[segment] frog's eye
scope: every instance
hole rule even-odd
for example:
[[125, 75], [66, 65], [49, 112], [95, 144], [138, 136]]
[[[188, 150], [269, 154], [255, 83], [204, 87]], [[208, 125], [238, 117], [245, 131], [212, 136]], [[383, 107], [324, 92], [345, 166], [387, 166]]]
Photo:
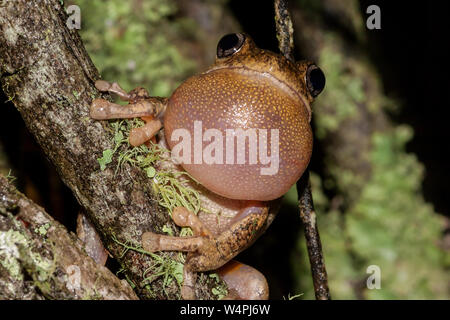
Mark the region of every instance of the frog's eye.
[[306, 82], [308, 90], [313, 98], [317, 96], [321, 93], [325, 86], [326, 79], [324, 74], [320, 68], [313, 64], [308, 67], [306, 74]]
[[222, 58], [230, 56], [239, 51], [245, 41], [245, 35], [240, 33], [235, 33], [231, 34], [228, 34], [222, 37], [217, 46], [217, 56], [218, 58]]

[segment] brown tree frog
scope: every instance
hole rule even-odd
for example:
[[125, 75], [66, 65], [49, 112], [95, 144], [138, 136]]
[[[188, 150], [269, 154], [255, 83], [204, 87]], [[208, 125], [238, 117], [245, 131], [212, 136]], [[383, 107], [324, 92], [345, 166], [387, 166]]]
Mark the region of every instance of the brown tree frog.
[[100, 80], [95, 83], [98, 90], [117, 94], [120, 98], [129, 102], [126, 107], [101, 99], [95, 99], [91, 106], [91, 117], [99, 120], [119, 118], [144, 117], [145, 125], [130, 132], [130, 144], [137, 146], [158, 135], [160, 143], [168, 146], [172, 153], [172, 170], [185, 170], [202, 184], [198, 187], [202, 200], [202, 205], [211, 211], [221, 211], [220, 217], [203, 212], [196, 215], [181, 206], [173, 211], [172, 218], [178, 226], [190, 226], [194, 232], [192, 237], [177, 237], [148, 232], [142, 236], [143, 247], [149, 251], [183, 251], [188, 253], [184, 267], [184, 280], [181, 292], [183, 299], [195, 299], [195, 272], [217, 270], [236, 299], [268, 299], [268, 287], [264, 276], [251, 267], [230, 260], [253, 243], [270, 224], [275, 216], [280, 199], [301, 176], [308, 165], [312, 151], [313, 136], [310, 124], [311, 116], [310, 104], [325, 86], [325, 74], [313, 63], [308, 61], [292, 62], [278, 54], [258, 48], [248, 35], [241, 33], [224, 35], [218, 43], [216, 61], [209, 69], [202, 73], [189, 78], [177, 88], [169, 98], [150, 97], [145, 89], [139, 88], [127, 93], [117, 84]]

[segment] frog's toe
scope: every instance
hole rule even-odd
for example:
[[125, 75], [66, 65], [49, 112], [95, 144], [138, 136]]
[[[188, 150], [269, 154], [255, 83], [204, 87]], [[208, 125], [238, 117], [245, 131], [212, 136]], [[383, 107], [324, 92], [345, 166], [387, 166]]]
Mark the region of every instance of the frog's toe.
[[269, 297], [269, 290], [267, 281], [262, 273], [254, 268], [236, 261], [232, 260], [216, 271], [226, 283], [230, 293], [224, 298], [236, 300], [240, 299], [245, 300], [267, 300]]
[[212, 236], [210, 231], [203, 223], [196, 214], [189, 210], [184, 207], [176, 207], [173, 211], [172, 215], [172, 219], [178, 226], [183, 227], [190, 227], [192, 230], [194, 235], [199, 236], [205, 236], [209, 237]]
[[87, 218], [83, 211], [79, 211], [77, 219], [77, 225], [76, 232], [79, 239], [83, 242], [85, 251], [97, 264], [101, 265], [105, 265], [108, 257], [108, 252], [104, 247], [102, 242], [95, 228], [91, 222]]
[[99, 91], [104, 92], [108, 92], [114, 94], [116, 94], [121, 100], [126, 101], [130, 101], [133, 97], [120, 87], [120, 85], [115, 82], [113, 83], [103, 80], [98, 80], [95, 82], [95, 86]]
[[107, 92], [111, 87], [111, 83], [107, 82], [109, 81], [102, 80], [98, 80], [95, 82], [95, 86], [99, 91], [103, 92]]
[[181, 288], [181, 296], [183, 300], [196, 300], [196, 297], [194, 287], [187, 285], [183, 285]]
[[154, 120], [147, 121], [145, 125], [141, 127], [135, 128], [133, 128], [130, 132], [129, 137], [129, 141], [132, 146], [138, 146], [148, 141], [154, 137], [162, 127], [162, 122], [158, 119], [152, 119]]
[[160, 235], [152, 232], [145, 232], [142, 237], [142, 244], [144, 249], [149, 252], [156, 252], [161, 250], [160, 241]]
[[193, 252], [197, 250], [204, 245], [204, 239], [201, 237], [180, 237], [164, 235], [159, 234], [151, 232], [145, 232], [142, 236], [142, 245], [145, 250], [150, 252], [163, 251], [174, 251]]
[[97, 98], [92, 101], [90, 108], [90, 116], [92, 119], [101, 120], [107, 119], [110, 113], [109, 111], [111, 102], [101, 98]]

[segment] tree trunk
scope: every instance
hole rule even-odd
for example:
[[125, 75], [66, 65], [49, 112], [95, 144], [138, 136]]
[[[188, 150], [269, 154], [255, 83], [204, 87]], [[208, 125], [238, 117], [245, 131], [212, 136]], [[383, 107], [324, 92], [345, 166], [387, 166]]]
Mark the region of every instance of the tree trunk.
[[[93, 85], [99, 74], [89, 57], [76, 31], [66, 28], [67, 17], [60, 2], [56, 0], [30, 1], [29, 0], [8, 1], [0, 10], [0, 70], [3, 90], [21, 114], [28, 128], [53, 164], [64, 182], [72, 191], [101, 236], [105, 246], [122, 267], [128, 279], [136, 285], [135, 289], [140, 298], [179, 298], [179, 289], [174, 281], [163, 290], [163, 279], [149, 283], [144, 282], [144, 271], [148, 277], [151, 273], [146, 269], [154, 267], [156, 262], [149, 256], [129, 249], [123, 254], [124, 247], [117, 242], [130, 244], [134, 247], [139, 247], [142, 233], [146, 231], [160, 231], [163, 225], [170, 223], [166, 211], [159, 207], [152, 190], [150, 181], [142, 171], [125, 164], [122, 170], [115, 175], [112, 166], [101, 172], [97, 159], [102, 156], [102, 151], [113, 146], [112, 133], [107, 130], [108, 123], [91, 120], [88, 113], [90, 102], [100, 95]], [[200, 298], [211, 298], [207, 285], [199, 286]], [[170, 259], [170, 254], [164, 254], [165, 259]]]

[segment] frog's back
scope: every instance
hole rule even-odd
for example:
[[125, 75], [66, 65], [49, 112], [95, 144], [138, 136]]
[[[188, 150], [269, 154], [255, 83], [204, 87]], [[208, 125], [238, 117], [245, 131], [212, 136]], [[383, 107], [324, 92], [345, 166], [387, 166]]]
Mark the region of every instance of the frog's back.
[[[312, 149], [312, 134], [308, 119], [309, 115], [305, 106], [287, 90], [282, 89], [274, 83], [275, 79], [243, 70], [221, 69], [191, 77], [178, 87], [170, 98], [164, 120], [165, 134], [170, 150], [179, 143], [178, 137], [173, 140], [172, 133], [177, 129], [185, 129], [190, 135], [190, 161], [184, 161], [183, 168], [187, 171], [208, 189], [222, 196], [233, 199], [268, 201], [282, 196], [300, 177], [308, 164]], [[249, 130], [247, 134], [256, 138], [250, 146], [248, 136], [245, 141], [245, 163], [239, 163], [241, 148], [237, 148], [238, 140], [234, 140], [234, 149], [229, 148], [232, 146], [226, 132], [231, 129]], [[194, 121], [198, 131], [201, 126], [201, 133], [216, 136], [210, 140], [202, 141], [194, 133]], [[211, 152], [212, 145], [208, 148], [212, 140], [215, 144], [216, 150]], [[269, 156], [269, 163], [263, 161], [262, 155]], [[251, 160], [256, 156], [256, 164], [250, 164]], [[219, 163], [210, 164], [212, 157]], [[194, 147], [195, 143], [201, 143], [199, 148]], [[267, 143], [263, 141], [266, 133]]]

